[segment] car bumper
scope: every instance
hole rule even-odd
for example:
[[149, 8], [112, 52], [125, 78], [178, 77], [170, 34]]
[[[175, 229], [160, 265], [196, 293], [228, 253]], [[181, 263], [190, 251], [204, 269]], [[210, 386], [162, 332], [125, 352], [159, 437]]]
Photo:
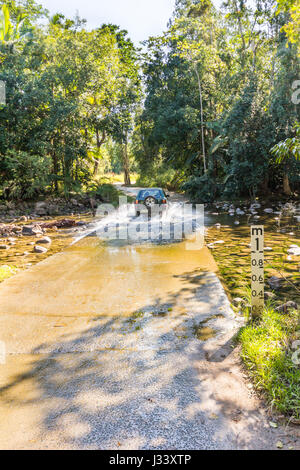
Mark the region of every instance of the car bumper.
[[[168, 208], [168, 204], [158, 204], [156, 205], [151, 207], [151, 210], [154, 215], [157, 213], [158, 214], [162, 212], [165, 212]], [[149, 212], [149, 210], [145, 205], [141, 204], [137, 204], [135, 207], [135, 213], [138, 214], [144, 214], [142, 213], [148, 214]]]

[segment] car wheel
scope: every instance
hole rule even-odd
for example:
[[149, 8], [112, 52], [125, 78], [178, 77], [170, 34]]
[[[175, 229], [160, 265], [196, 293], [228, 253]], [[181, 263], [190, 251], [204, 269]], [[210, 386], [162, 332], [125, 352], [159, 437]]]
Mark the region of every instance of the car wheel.
[[150, 207], [153, 207], [156, 203], [157, 202], [155, 198], [151, 196], [150, 196], [146, 198], [144, 202], [145, 206], [149, 209], [148, 210], [152, 208]]

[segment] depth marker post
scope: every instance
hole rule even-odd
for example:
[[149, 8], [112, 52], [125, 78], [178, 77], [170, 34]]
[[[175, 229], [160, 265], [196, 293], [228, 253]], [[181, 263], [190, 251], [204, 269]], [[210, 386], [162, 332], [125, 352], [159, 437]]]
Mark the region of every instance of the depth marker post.
[[260, 226], [251, 226], [251, 266], [252, 270], [251, 275], [251, 293], [252, 317], [255, 318], [261, 316], [263, 312], [264, 306], [264, 225]]
[[6, 105], [6, 83], [4, 81], [0, 80], [0, 107]]

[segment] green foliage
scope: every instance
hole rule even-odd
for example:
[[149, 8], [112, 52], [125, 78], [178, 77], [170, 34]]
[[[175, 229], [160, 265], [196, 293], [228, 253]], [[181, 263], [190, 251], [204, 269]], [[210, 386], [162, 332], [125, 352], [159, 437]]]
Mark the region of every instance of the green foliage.
[[112, 203], [117, 201], [119, 196], [119, 193], [115, 186], [111, 184], [100, 184], [97, 188], [95, 192], [95, 195], [100, 197], [104, 202], [107, 202]]
[[0, 11], [0, 42], [4, 43], [8, 43], [16, 41], [21, 38], [21, 29], [25, 19], [24, 15], [19, 15], [15, 25], [11, 22], [10, 13], [7, 5], [3, 5]]
[[[84, 27], [86, 22], [77, 17], [72, 21], [59, 14], [53, 16], [47, 27], [40, 27], [36, 20], [44, 13], [33, 0], [23, 0], [17, 7], [14, 1], [4, 3], [3, 7], [4, 15], [2, 24], [0, 19], [0, 35], [3, 22], [3, 40], [0, 44], [0, 79], [6, 82], [6, 106], [0, 109], [0, 168], [3, 184], [10, 187], [10, 197], [19, 197], [30, 194], [35, 195], [39, 190], [30, 183], [30, 189], [24, 189], [24, 181], [11, 183], [12, 166], [7, 166], [5, 162], [12, 150], [24, 156], [24, 164], [28, 164], [26, 155], [38, 155], [45, 162], [50, 159], [52, 166], [47, 165], [48, 177], [47, 182], [51, 182], [51, 189], [57, 192], [62, 191], [66, 196], [70, 191], [78, 190], [103, 168], [110, 169], [110, 165], [102, 164], [107, 157], [104, 146], [111, 138], [122, 147], [122, 166], [124, 166], [124, 156], [132, 126], [132, 117], [136, 103], [139, 98], [140, 81], [138, 71], [137, 54], [133, 44], [127, 36], [127, 32], [111, 25], [105, 25], [93, 31], [87, 31]], [[14, 174], [19, 175], [19, 160]], [[18, 47], [6, 47], [17, 41]], [[26, 23], [21, 26], [20, 19]]]
[[[300, 180], [300, 160], [283, 158], [275, 159], [270, 150], [280, 143], [278, 149], [284, 150], [283, 141], [298, 156], [297, 143], [294, 139], [293, 123], [300, 120], [300, 108], [292, 102], [291, 95], [300, 72], [296, 44], [290, 33], [290, 23], [298, 20], [289, 0], [279, 0], [279, 8], [275, 12], [276, 1], [227, 1], [219, 12], [210, 0], [177, 0], [174, 15], [163, 37], [149, 38], [145, 54], [136, 49], [125, 31], [112, 23], [87, 32], [84, 19], [69, 19], [58, 13], [50, 19], [45, 10], [33, 0], [0, 0], [0, 79], [6, 82], [6, 106], [0, 108], [0, 169], [2, 186], [11, 186], [12, 169], [4, 162], [10, 151], [23, 155], [39, 156], [49, 171], [48, 178], [43, 180], [47, 189], [65, 194], [86, 187], [91, 179], [103, 176], [107, 171], [124, 172], [126, 185], [130, 183], [130, 172], [140, 168], [140, 184], [177, 188], [183, 183], [193, 200], [209, 201], [218, 198], [254, 197], [268, 191], [276, 191], [280, 183], [286, 195], [298, 191]], [[16, 181], [16, 189], [10, 192], [11, 197], [39, 193], [39, 188], [27, 189]], [[142, 96], [140, 69], [142, 61], [145, 97]], [[38, 23], [41, 18], [49, 20], [45, 28]], [[15, 173], [20, 174], [18, 163]]]
[[300, 108], [293, 103], [292, 96], [295, 81], [299, 76], [299, 64], [296, 47], [289, 43], [282, 27], [287, 23], [289, 17], [284, 13], [275, 14], [275, 0], [269, 2], [228, 0], [220, 14], [209, 1], [177, 0], [174, 17], [166, 34], [158, 38], [150, 38], [144, 64], [144, 71], [146, 79], [146, 96], [144, 109], [138, 116], [136, 129], [142, 136], [134, 139], [140, 144], [135, 153], [140, 165], [144, 161], [150, 162], [162, 159], [165, 166], [184, 172], [186, 183], [184, 187], [193, 200], [209, 201], [220, 197], [228, 199], [243, 197], [255, 197], [270, 191], [277, 191], [280, 183], [285, 194], [291, 194], [290, 183], [294, 191], [299, 190], [300, 174], [300, 164], [294, 162], [284, 166], [275, 162], [270, 150], [279, 142], [293, 136], [293, 122], [300, 120]]
[[296, 123], [294, 127], [296, 132], [296, 136], [292, 138], [289, 138], [284, 141], [278, 143], [271, 149], [271, 153], [274, 154], [277, 159], [277, 162], [280, 163], [286, 160], [293, 158], [300, 161], [300, 123]]
[[220, 185], [217, 185], [213, 178], [210, 175], [206, 174], [199, 177], [195, 176], [191, 177], [187, 182], [183, 184], [182, 189], [188, 194], [191, 201], [194, 202], [208, 203], [214, 201], [216, 197], [220, 196], [220, 189], [221, 189]]
[[179, 173], [174, 170], [162, 165], [155, 164], [151, 169], [142, 170], [137, 180], [137, 185], [144, 187], [161, 187], [165, 189], [174, 190], [180, 189], [182, 179]]
[[[119, 204], [119, 197], [125, 195], [119, 191], [114, 184], [104, 182], [100, 181], [101, 182], [93, 182], [89, 185], [88, 189], [90, 194], [95, 198], [103, 203], [108, 203], [114, 205], [116, 208]], [[134, 199], [128, 196], [128, 202], [132, 202]]]
[[292, 338], [296, 338], [295, 332], [300, 330], [299, 317], [297, 313], [286, 315], [279, 314], [271, 308], [267, 308], [259, 321], [251, 322], [241, 330], [239, 337], [242, 348], [242, 358], [254, 381], [258, 390], [265, 392], [270, 404], [275, 407], [280, 411], [296, 418], [300, 419], [300, 371], [299, 366], [293, 363], [292, 358], [293, 351], [289, 348]]
[[286, 34], [290, 43], [292, 44], [296, 44], [298, 48], [298, 52], [300, 56], [300, 0], [277, 0], [278, 7], [277, 8], [277, 14], [280, 14], [282, 12], [288, 12], [289, 16], [288, 22], [283, 26], [283, 30]]
[[0, 166], [5, 167], [6, 179], [1, 189], [6, 198], [11, 199], [34, 199], [46, 192], [50, 182], [49, 179], [51, 164], [50, 158], [46, 156], [36, 155], [32, 155], [28, 153], [20, 151], [8, 151], [3, 159], [0, 156]]

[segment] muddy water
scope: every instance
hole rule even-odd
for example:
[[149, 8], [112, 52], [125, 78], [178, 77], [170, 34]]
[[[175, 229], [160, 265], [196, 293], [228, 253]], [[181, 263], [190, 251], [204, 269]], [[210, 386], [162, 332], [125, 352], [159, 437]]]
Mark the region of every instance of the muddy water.
[[183, 309], [187, 299], [192, 296], [195, 285], [201, 284], [201, 273], [218, 269], [206, 247], [200, 251], [187, 251], [185, 242], [162, 246], [154, 245], [110, 246], [95, 237], [87, 237], [63, 252], [55, 255], [32, 268], [8, 280], [0, 286], [0, 314], [59, 315], [70, 316], [83, 315], [92, 316], [96, 315], [129, 316], [140, 309], [158, 310], [162, 307]]

